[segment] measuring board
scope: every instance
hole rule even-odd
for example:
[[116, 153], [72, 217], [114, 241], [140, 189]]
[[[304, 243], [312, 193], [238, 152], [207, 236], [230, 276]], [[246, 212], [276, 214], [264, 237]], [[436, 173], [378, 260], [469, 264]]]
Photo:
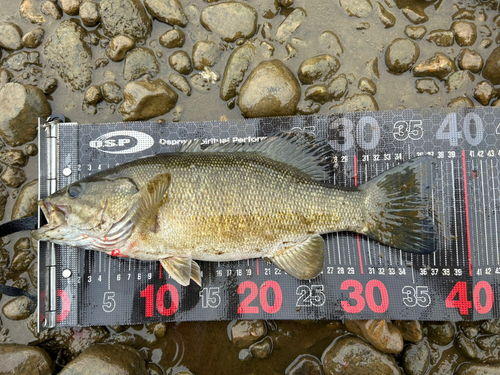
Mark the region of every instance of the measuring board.
[[499, 203], [500, 171], [500, 108], [476, 108], [452, 111], [412, 110], [308, 116], [249, 119], [220, 122], [182, 123], [139, 122], [96, 124], [58, 123], [40, 124], [39, 141], [39, 192], [41, 198], [83, 177], [137, 158], [164, 152], [175, 152], [185, 140], [200, 139], [207, 145], [217, 142], [257, 142], [280, 131], [301, 130], [328, 140], [333, 150], [331, 161], [332, 173], [326, 180], [340, 186], [356, 186], [409, 159], [426, 154], [434, 156], [436, 172], [432, 194], [432, 210], [440, 225], [438, 251], [428, 255], [416, 255], [382, 245], [361, 235], [341, 232], [325, 235], [326, 245], [325, 266], [322, 274], [313, 280], [297, 280], [263, 259], [254, 259], [229, 262], [201, 262], [202, 287], [192, 283], [187, 287], [180, 286], [155, 262], [111, 257], [103, 253], [39, 242], [39, 329], [58, 326], [132, 324], [159, 321], [226, 320], [237, 318], [281, 319], [370, 319], [467, 320], [500, 318], [498, 292], [500, 277]]

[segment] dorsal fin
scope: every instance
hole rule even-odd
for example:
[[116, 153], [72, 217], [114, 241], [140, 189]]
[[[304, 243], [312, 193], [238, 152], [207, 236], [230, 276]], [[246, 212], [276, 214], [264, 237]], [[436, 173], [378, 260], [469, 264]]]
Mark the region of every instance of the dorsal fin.
[[209, 152], [213, 153], [224, 152], [254, 152], [279, 162], [284, 163], [297, 168], [308, 175], [312, 178], [318, 180], [324, 180], [326, 172], [328, 174], [328, 157], [331, 152], [331, 148], [326, 140], [319, 139], [308, 133], [296, 132], [283, 132], [257, 143], [249, 144], [219, 143], [213, 144], [202, 150], [201, 147], [201, 140], [191, 141], [184, 144], [179, 150], [179, 152]]

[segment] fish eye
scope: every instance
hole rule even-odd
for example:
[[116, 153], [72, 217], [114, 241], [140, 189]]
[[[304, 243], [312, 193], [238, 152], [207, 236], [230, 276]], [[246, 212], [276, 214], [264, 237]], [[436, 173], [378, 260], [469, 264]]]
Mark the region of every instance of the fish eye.
[[82, 187], [80, 185], [76, 184], [69, 186], [67, 193], [68, 191], [68, 195], [72, 198], [76, 198], [80, 195], [82, 191]]

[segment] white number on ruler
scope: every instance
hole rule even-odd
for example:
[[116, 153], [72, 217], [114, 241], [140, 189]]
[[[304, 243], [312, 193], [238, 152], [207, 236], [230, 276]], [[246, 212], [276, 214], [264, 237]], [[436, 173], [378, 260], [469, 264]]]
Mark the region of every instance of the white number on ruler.
[[103, 298], [103, 303], [102, 307], [104, 312], [109, 313], [113, 312], [116, 306], [116, 302], [114, 298], [115, 296], [115, 292], [113, 291], [108, 291], [110, 292], [105, 292]]
[[[475, 113], [470, 112], [465, 116], [463, 124], [463, 136], [470, 145], [476, 146], [483, 140], [484, 134], [484, 126], [481, 117]], [[462, 139], [462, 131], [458, 130], [457, 117], [457, 113], [449, 113], [440, 125], [436, 133], [436, 138], [440, 140], [448, 140], [451, 146], [458, 146], [458, 139]], [[472, 128], [473, 126], [475, 135], [473, 135]]]
[[219, 294], [220, 292], [220, 288], [218, 287], [211, 287], [209, 288], [203, 288], [199, 293], [200, 296], [202, 300], [202, 308], [216, 308], [220, 305], [221, 299]]
[[393, 135], [396, 140], [400, 141], [404, 141], [408, 139], [415, 140], [422, 138], [424, 132], [422, 126], [422, 120], [412, 120], [408, 121], [399, 121], [394, 124], [393, 129]]
[[[338, 131], [340, 139], [335, 139], [330, 142], [332, 147], [337, 151], [345, 151], [350, 149], [356, 143], [363, 149], [367, 150], [374, 149], [378, 144], [380, 140], [380, 127], [376, 119], [370, 116], [363, 116], [355, 126], [351, 120], [345, 117], [339, 118], [334, 121], [330, 125], [330, 129]], [[371, 139], [367, 140], [366, 130], [371, 129]]]
[[428, 307], [431, 302], [431, 298], [428, 292], [428, 286], [416, 286], [416, 288], [409, 286], [404, 286], [402, 289], [402, 293], [406, 295], [403, 299], [404, 304], [409, 307], [414, 307], [417, 305], [421, 307]]
[[296, 306], [298, 307], [317, 306], [323, 306], [326, 300], [326, 297], [324, 293], [324, 285], [311, 285], [311, 287], [304, 285], [299, 285], [296, 290], [296, 295], [300, 296], [297, 301]]

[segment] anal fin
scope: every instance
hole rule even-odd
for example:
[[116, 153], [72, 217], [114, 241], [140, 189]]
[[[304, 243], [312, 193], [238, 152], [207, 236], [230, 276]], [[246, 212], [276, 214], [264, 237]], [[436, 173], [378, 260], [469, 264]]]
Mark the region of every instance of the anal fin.
[[275, 265], [296, 278], [306, 280], [314, 278], [320, 274], [323, 269], [325, 252], [325, 243], [323, 239], [320, 235], [313, 235], [302, 242], [292, 245], [292, 246], [278, 252], [278, 254], [270, 258]]
[[199, 265], [193, 260], [189, 257], [170, 257], [166, 258], [160, 259], [160, 262], [163, 267], [173, 279], [183, 286], [188, 286], [190, 283], [190, 279], [193, 279], [197, 284], [201, 286], [201, 274]]

